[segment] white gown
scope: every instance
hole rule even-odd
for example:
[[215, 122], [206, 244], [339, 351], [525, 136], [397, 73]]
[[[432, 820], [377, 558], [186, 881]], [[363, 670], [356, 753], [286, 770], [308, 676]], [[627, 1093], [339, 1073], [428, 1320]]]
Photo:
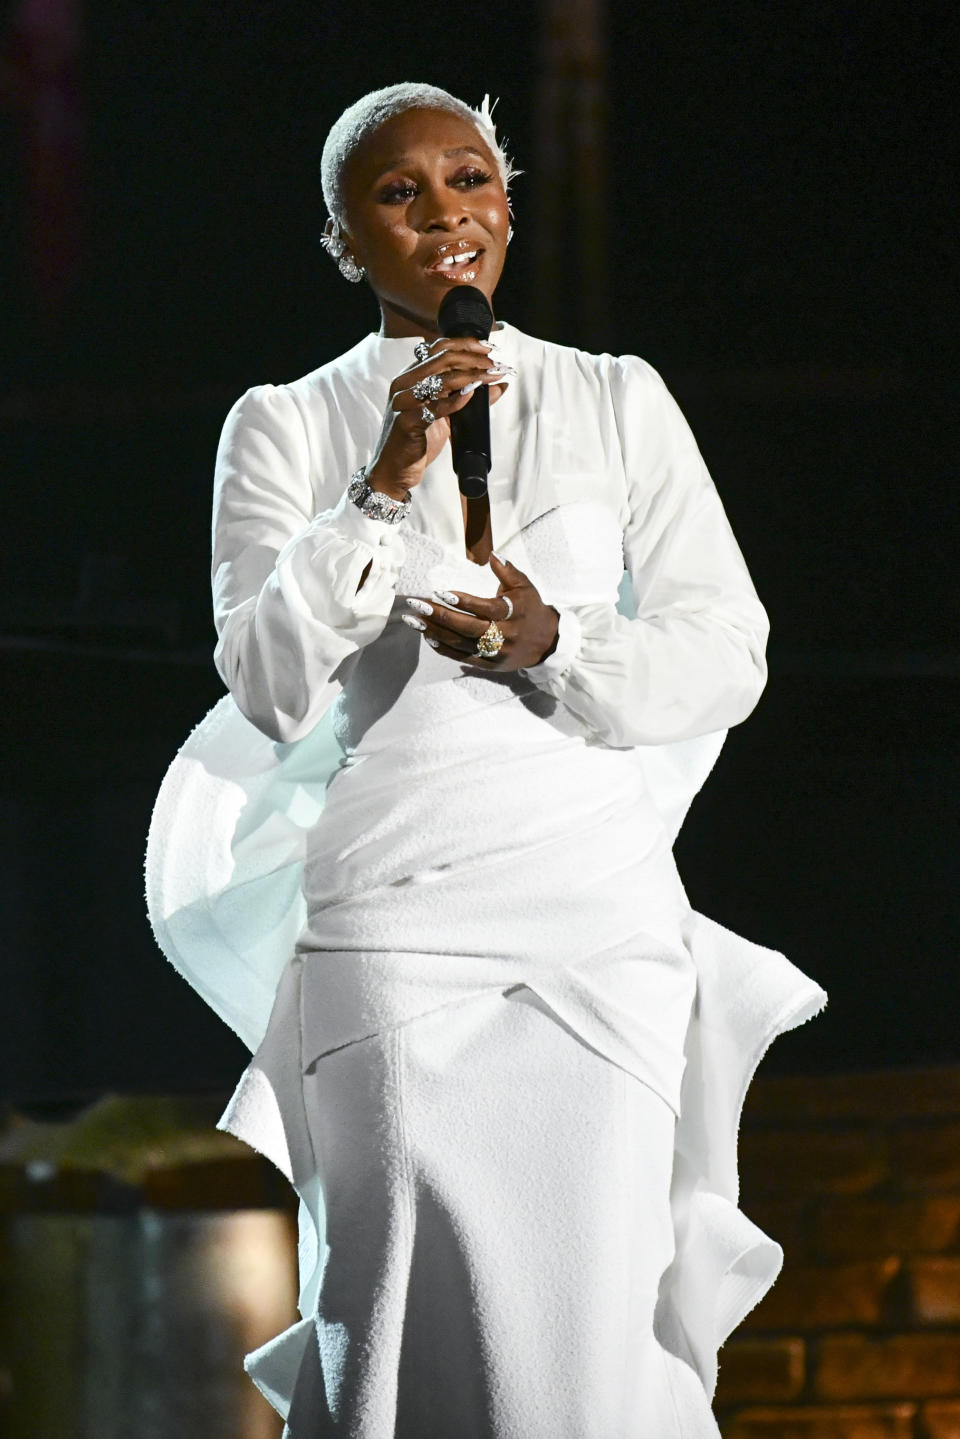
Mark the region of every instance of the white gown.
[[[412, 361], [412, 341], [374, 338], [290, 387], [257, 386], [233, 407], [220, 447], [213, 528], [219, 669], [231, 691], [183, 747], [160, 792], [148, 849], [147, 894], [157, 938], [171, 959], [256, 1052], [221, 1123], [277, 1161], [301, 1194], [301, 1321], [248, 1359], [249, 1372], [287, 1420], [290, 1439], [448, 1439], [661, 1439], [706, 1439], [718, 1434], [709, 1407], [720, 1343], [776, 1277], [781, 1252], [736, 1209], [736, 1124], [750, 1074], [772, 1037], [818, 1010], [825, 996], [781, 956], [734, 936], [689, 909], [671, 844], [729, 726], [748, 715], [765, 681], [766, 618], [690, 432], [659, 379], [641, 360], [591, 356], [541, 343], [503, 326], [499, 341], [520, 377], [492, 412], [491, 518], [495, 547], [525, 571], [562, 617], [557, 650], [544, 664], [518, 674], [483, 674], [433, 653], [401, 620], [403, 597], [445, 588], [492, 596], [497, 579], [465, 558], [459, 498], [446, 451], [430, 468], [401, 527], [372, 522], [342, 498], [344, 480], [373, 450], [391, 377]], [[625, 566], [636, 615], [617, 609]]]

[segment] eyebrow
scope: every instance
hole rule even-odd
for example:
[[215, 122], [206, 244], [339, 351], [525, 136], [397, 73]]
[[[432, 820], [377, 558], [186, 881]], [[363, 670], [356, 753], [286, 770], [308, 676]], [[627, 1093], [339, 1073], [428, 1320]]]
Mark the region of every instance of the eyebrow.
[[[487, 158], [483, 153], [474, 147], [465, 146], [443, 151], [443, 159], [453, 158], [463, 155], [473, 155], [487, 163]], [[409, 159], [409, 155], [400, 155], [392, 159], [380, 169], [375, 177], [375, 182], [386, 173], [405, 164]]]

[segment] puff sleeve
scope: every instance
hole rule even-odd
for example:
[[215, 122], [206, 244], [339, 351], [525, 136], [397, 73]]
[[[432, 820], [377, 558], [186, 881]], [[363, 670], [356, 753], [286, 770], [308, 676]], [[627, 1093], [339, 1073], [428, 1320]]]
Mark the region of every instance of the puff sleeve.
[[725, 729], [748, 717], [766, 683], [765, 650], [769, 624], [716, 490], [685, 419], [657, 372], [634, 356], [610, 361], [608, 380], [627, 487], [623, 529], [624, 563], [632, 584], [636, 614], [629, 619], [612, 605], [558, 606], [561, 624], [554, 654], [525, 673], [587, 723], [596, 734], [613, 746], [655, 745]]
[[297, 401], [286, 386], [260, 385], [248, 390], [233, 406], [224, 424], [217, 454], [214, 491], [212, 578], [214, 616], [218, 637], [214, 663], [244, 716], [272, 739], [290, 743], [311, 730], [341, 689], [338, 673], [343, 662], [382, 632], [393, 603], [404, 548], [394, 526], [367, 517], [342, 494], [334, 506], [316, 514], [309, 439]]

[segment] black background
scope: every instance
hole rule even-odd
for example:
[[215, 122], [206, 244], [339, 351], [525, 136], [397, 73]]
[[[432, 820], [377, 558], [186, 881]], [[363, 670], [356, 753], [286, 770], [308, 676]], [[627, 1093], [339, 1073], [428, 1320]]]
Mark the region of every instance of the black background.
[[[833, 3], [780, 7], [738, 3], [613, 5], [608, 15], [608, 311], [602, 347], [640, 353], [664, 373], [695, 430], [772, 621], [769, 686], [754, 716], [734, 733], [678, 844], [678, 860], [695, 907], [789, 956], [831, 991], [827, 1015], [777, 1044], [767, 1064], [783, 1070], [840, 1069], [958, 1059], [955, 913], [956, 649], [954, 241], [951, 189], [953, 7]], [[57, 332], [39, 326], [24, 235], [23, 122], [12, 104], [2, 112], [3, 395], [0, 404], [4, 548], [0, 611], [6, 698], [0, 772], [4, 1094], [21, 1102], [84, 1098], [109, 1088], [196, 1089], [231, 1085], [245, 1054], [156, 952], [143, 915], [141, 861], [151, 802], [175, 749], [219, 694], [207, 589], [210, 491], [216, 441], [228, 406], [249, 384], [292, 379], [335, 355], [379, 322], [369, 291], [345, 285], [321, 251], [320, 149], [329, 123], [361, 92], [400, 79], [427, 79], [477, 102], [489, 89], [519, 166], [530, 169], [535, 148], [537, 7], [271, 3], [88, 5], [80, 74], [85, 123], [82, 260]], [[515, 183], [517, 234], [496, 308], [502, 317], [529, 326], [537, 265], [530, 174]], [[578, 342], [575, 305], [546, 338]], [[583, 179], [572, 163], [560, 181], [572, 198]]]

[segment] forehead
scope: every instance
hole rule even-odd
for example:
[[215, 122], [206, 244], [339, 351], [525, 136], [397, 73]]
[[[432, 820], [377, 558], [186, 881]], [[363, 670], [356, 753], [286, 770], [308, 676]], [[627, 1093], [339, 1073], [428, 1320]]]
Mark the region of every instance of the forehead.
[[464, 151], [463, 159], [470, 160], [469, 150], [484, 163], [495, 167], [495, 159], [477, 126], [468, 120], [447, 111], [430, 109], [413, 109], [392, 117], [363, 139], [348, 160], [344, 177], [348, 186], [372, 184], [384, 172], [406, 162], [428, 163], [441, 161], [453, 152]]

